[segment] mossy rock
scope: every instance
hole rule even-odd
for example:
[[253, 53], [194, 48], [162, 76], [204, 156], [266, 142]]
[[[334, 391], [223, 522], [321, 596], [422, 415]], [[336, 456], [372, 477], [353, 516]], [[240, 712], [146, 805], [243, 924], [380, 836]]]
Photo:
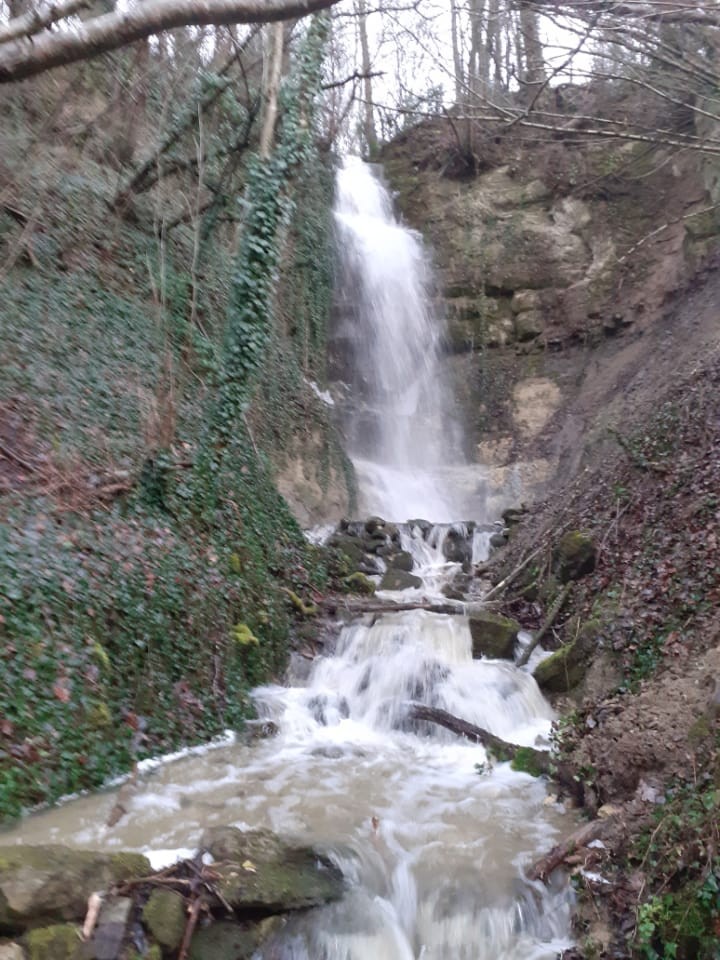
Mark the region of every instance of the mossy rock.
[[250, 960], [260, 946], [283, 921], [278, 917], [269, 917], [257, 923], [245, 924], [229, 921], [223, 921], [212, 923], [196, 932], [191, 942], [189, 953], [189, 960]]
[[562, 584], [577, 580], [590, 573], [595, 569], [597, 558], [597, 549], [590, 535], [578, 530], [573, 530], [565, 533], [555, 549], [553, 558], [555, 570]]
[[80, 936], [80, 927], [70, 924], [60, 924], [35, 929], [30, 931], [23, 939], [25, 951], [28, 960], [83, 960], [86, 956], [83, 942]]
[[586, 662], [577, 640], [562, 647], [540, 662], [536, 668], [533, 675], [540, 688], [550, 693], [567, 693], [579, 684], [584, 678], [586, 671]]
[[172, 890], [162, 889], [156, 889], [152, 893], [143, 910], [143, 923], [155, 939], [161, 946], [169, 951], [173, 951], [177, 949], [182, 941], [187, 922], [186, 908], [184, 899], [180, 894]]
[[39, 924], [84, 919], [87, 907], [87, 900], [91, 892], [108, 889], [117, 883], [148, 875], [152, 872], [149, 861], [140, 854], [124, 852], [112, 855], [96, 852], [76, 850], [58, 845], [29, 846], [31, 845], [0, 847], [0, 932], [17, 932]]
[[405, 571], [393, 569], [389, 569], [383, 576], [379, 589], [393, 591], [398, 591], [413, 588], [418, 588], [422, 587], [422, 580], [418, 577]]
[[351, 593], [363, 595], [372, 595], [375, 591], [375, 584], [364, 574], [358, 571], [343, 579], [343, 583], [347, 590]]
[[388, 569], [399, 570], [406, 572], [410, 572], [413, 567], [413, 559], [411, 554], [407, 551], [396, 551], [388, 555], [385, 559]]
[[472, 641], [472, 656], [476, 659], [483, 657], [494, 659], [513, 659], [515, 645], [521, 626], [517, 621], [482, 609], [469, 617], [469, 625]]
[[252, 918], [315, 906], [340, 898], [344, 891], [343, 875], [328, 859], [309, 847], [297, 847], [283, 841], [270, 831], [242, 831], [233, 827], [209, 828], [200, 845], [217, 861], [213, 869], [219, 876], [217, 888], [223, 902], [228, 903], [239, 916]]

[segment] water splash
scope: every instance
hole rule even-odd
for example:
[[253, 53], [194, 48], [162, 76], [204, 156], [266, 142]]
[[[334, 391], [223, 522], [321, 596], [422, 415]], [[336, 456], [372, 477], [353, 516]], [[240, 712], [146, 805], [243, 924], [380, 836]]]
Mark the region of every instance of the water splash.
[[355, 158], [346, 158], [338, 173], [335, 213], [342, 270], [339, 297], [342, 318], [340, 335], [350, 355], [348, 369], [353, 405], [346, 413], [349, 452], [355, 464], [360, 488], [360, 514], [378, 514], [400, 522], [414, 516], [428, 516], [437, 521], [450, 521], [464, 512], [450, 488], [452, 467], [461, 457], [461, 431], [454, 417], [452, 400], [440, 361], [444, 326], [433, 308], [431, 272], [420, 236], [402, 225], [394, 218], [390, 195], [371, 167]]

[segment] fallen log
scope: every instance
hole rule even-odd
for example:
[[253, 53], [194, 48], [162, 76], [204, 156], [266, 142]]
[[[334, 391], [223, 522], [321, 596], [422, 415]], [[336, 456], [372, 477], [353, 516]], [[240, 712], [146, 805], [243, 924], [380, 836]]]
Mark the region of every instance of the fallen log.
[[391, 601], [384, 602], [375, 600], [346, 602], [337, 598], [328, 597], [321, 602], [321, 606], [332, 612], [346, 612], [353, 615], [367, 613], [403, 612], [413, 610], [422, 610], [434, 613], [450, 615], [463, 615], [465, 610], [463, 601], [450, 602], [412, 601], [395, 603]]
[[549, 752], [509, 743], [486, 730], [453, 715], [441, 709], [418, 703], [409, 703], [407, 715], [409, 719], [434, 723], [473, 742], [482, 744], [500, 762], [510, 761], [514, 769], [538, 776], [548, 774], [550, 770], [550, 756]]
[[553, 871], [574, 854], [580, 848], [585, 847], [594, 840], [598, 839], [607, 834], [616, 820], [616, 816], [612, 815], [603, 819], [596, 819], [581, 826], [563, 841], [555, 846], [545, 855], [534, 863], [527, 872], [528, 879], [545, 881]]

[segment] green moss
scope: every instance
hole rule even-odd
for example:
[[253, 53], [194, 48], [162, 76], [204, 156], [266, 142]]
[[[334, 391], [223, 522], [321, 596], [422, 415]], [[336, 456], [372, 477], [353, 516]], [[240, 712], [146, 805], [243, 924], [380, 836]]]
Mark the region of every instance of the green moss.
[[153, 871], [149, 860], [143, 855], [138, 853], [126, 851], [112, 854], [110, 858], [112, 871], [116, 881], [118, 883], [145, 877], [151, 875]]
[[232, 628], [231, 635], [234, 642], [241, 646], [258, 646], [259, 642], [257, 638], [252, 632], [246, 623], [238, 623]]
[[546, 771], [546, 767], [541, 761], [539, 754], [540, 752], [532, 748], [526, 747], [519, 747], [511, 761], [511, 767], [514, 771], [527, 773], [535, 777], [542, 776]]
[[597, 552], [590, 534], [577, 530], [565, 532], [554, 551], [554, 565], [557, 573], [562, 583], [579, 579], [594, 570], [597, 556]]
[[371, 595], [375, 593], [375, 584], [366, 575], [358, 571], [348, 576], [343, 579], [343, 584], [348, 592], [363, 595]]
[[567, 692], [579, 684], [585, 675], [585, 667], [578, 649], [577, 640], [571, 643], [566, 644], [539, 663], [533, 674], [538, 685], [543, 689], [550, 692], [559, 693]]
[[284, 588], [284, 591], [290, 600], [293, 607], [301, 616], [306, 617], [316, 616], [318, 612], [318, 608], [316, 604], [312, 603], [307, 603], [296, 593], [288, 588]]
[[112, 714], [108, 705], [103, 702], [98, 702], [89, 711], [87, 717], [87, 721], [90, 728], [94, 730], [104, 729], [111, 726], [113, 722]]
[[28, 960], [81, 960], [84, 954], [79, 928], [68, 923], [39, 928], [31, 931], [23, 938]]
[[143, 910], [143, 923], [162, 947], [171, 951], [177, 949], [182, 940], [187, 921], [185, 901], [181, 895], [171, 890], [163, 889], [155, 889], [151, 895]]

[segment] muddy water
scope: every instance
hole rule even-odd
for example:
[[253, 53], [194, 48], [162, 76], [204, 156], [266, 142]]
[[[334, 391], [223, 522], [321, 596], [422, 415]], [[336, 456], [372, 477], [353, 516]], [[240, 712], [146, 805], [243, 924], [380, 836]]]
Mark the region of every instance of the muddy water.
[[[283, 835], [318, 844], [335, 858], [350, 881], [344, 902], [295, 919], [263, 956], [291, 960], [450, 960], [551, 959], [568, 940], [570, 902], [567, 890], [552, 891], [524, 882], [521, 869], [571, 827], [561, 809], [548, 799], [544, 783], [500, 764], [490, 765], [482, 747], [466, 744], [437, 728], [409, 725], [404, 706], [412, 699], [439, 706], [517, 743], [534, 744], [546, 739], [553, 715], [530, 675], [503, 661], [473, 661], [467, 618], [412, 611], [365, 618], [344, 628], [334, 655], [317, 660], [305, 686], [263, 688], [255, 692], [259, 713], [279, 724], [278, 736], [251, 747], [232, 743], [144, 771], [124, 819], [111, 829], [105, 825], [116, 798], [116, 791], [81, 798], [28, 819], [3, 840], [13, 842], [60, 842], [90, 848], [144, 850], [158, 866], [194, 849], [205, 826], [217, 824], [272, 828]], [[439, 576], [437, 564], [426, 571], [430, 582]]]

